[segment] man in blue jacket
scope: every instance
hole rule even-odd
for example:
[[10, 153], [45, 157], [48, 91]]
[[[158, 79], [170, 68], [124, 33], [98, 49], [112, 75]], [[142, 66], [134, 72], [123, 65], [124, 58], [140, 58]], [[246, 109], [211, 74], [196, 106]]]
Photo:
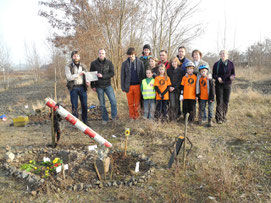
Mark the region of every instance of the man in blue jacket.
[[177, 56], [179, 60], [181, 63], [181, 67], [184, 72], [186, 72], [186, 65], [190, 60], [185, 57], [186, 53], [186, 48], [184, 46], [180, 46], [178, 49], [178, 54]]

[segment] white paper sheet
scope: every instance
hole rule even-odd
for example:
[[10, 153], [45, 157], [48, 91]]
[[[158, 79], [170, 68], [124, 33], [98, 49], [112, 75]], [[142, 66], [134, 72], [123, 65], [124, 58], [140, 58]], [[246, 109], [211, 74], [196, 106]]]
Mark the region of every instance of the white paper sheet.
[[86, 81], [91, 81], [89, 82], [93, 81], [97, 81], [98, 80], [97, 73], [99, 72], [95, 71], [92, 71], [94, 72], [85, 72]]

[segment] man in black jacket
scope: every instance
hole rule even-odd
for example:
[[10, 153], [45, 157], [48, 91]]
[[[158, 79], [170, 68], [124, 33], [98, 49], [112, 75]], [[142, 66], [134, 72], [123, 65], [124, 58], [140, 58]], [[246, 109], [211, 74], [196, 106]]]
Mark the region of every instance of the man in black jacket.
[[105, 104], [105, 100], [104, 93], [106, 93], [111, 105], [111, 116], [114, 121], [117, 117], [117, 106], [114, 91], [111, 85], [111, 79], [114, 75], [114, 67], [111, 61], [105, 58], [105, 51], [104, 49], [100, 49], [98, 53], [98, 57], [95, 61], [91, 62], [90, 69], [90, 71], [97, 71], [98, 81], [92, 82], [91, 83], [91, 87], [93, 91], [97, 92], [98, 97], [100, 104], [102, 113], [102, 117], [103, 121], [101, 122], [105, 125], [107, 123], [109, 119], [107, 110]]
[[139, 116], [139, 108], [140, 104], [141, 94], [140, 86], [142, 81], [145, 77], [145, 70], [144, 65], [142, 61], [136, 57], [135, 53], [136, 53], [134, 48], [129, 48], [127, 51], [127, 56], [128, 56], [127, 60], [122, 63], [121, 72], [121, 88], [123, 92], [127, 92], [126, 93], [129, 109], [129, 115], [130, 119], [137, 119]]

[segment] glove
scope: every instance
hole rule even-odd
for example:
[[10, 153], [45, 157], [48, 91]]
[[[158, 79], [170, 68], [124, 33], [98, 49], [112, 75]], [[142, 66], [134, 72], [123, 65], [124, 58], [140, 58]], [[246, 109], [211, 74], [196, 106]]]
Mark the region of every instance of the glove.
[[179, 100], [182, 101], [183, 101], [183, 95], [180, 95], [180, 96]]

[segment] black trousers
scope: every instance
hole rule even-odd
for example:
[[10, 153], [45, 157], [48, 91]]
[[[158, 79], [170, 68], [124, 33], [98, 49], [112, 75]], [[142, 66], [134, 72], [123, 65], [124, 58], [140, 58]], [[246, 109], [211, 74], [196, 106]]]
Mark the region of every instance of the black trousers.
[[196, 100], [190, 99], [184, 99], [183, 102], [183, 109], [184, 119], [187, 113], [189, 113], [190, 114], [188, 118], [188, 121], [193, 122], [195, 120], [195, 116]]
[[157, 118], [166, 118], [167, 116], [168, 100], [156, 100], [156, 104]]
[[169, 111], [169, 116], [170, 120], [174, 120], [177, 119], [180, 115], [180, 103], [179, 99], [180, 95], [179, 91], [174, 91], [169, 93], [170, 100]]
[[220, 121], [225, 121], [226, 119], [226, 115], [228, 111], [228, 107], [231, 91], [231, 85], [218, 84], [217, 83], [215, 87], [216, 95], [216, 112], [215, 117], [217, 122]]

